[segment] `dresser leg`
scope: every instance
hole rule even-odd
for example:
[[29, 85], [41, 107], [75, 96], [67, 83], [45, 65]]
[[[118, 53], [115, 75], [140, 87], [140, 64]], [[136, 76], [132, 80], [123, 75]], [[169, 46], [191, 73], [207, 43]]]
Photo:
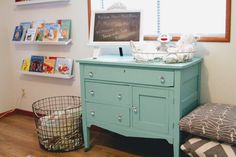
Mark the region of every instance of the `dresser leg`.
[[83, 133], [84, 143], [85, 151], [88, 151], [90, 148], [90, 131], [88, 127], [87, 126], [83, 126]]
[[177, 129], [174, 130], [174, 138], [173, 151], [174, 157], [180, 157], [180, 134], [178, 126]]

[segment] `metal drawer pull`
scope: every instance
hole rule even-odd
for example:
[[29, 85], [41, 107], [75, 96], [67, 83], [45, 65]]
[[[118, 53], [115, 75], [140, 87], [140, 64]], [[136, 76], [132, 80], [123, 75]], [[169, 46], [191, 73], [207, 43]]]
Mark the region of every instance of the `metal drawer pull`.
[[92, 114], [90, 115], [94, 117], [95, 116], [95, 112], [93, 111], [92, 110], [90, 114]]
[[118, 94], [117, 98], [120, 99], [122, 99], [122, 94]]
[[89, 72], [89, 77], [92, 78], [93, 77], [93, 73], [91, 72]]
[[162, 84], [166, 83], [165, 82], [165, 79], [162, 75], [160, 78]]
[[121, 122], [122, 120], [122, 115], [119, 115], [118, 117], [118, 121]]
[[90, 90], [90, 93], [93, 97], [95, 93], [93, 90]]
[[138, 112], [137, 107], [133, 106], [133, 112], [136, 113]]

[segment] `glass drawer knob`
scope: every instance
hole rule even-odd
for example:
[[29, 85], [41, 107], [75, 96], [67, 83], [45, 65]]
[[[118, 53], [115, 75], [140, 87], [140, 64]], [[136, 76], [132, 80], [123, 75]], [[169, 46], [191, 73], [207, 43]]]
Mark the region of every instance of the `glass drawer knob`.
[[117, 98], [120, 99], [122, 99], [122, 95], [120, 94], [118, 94]]
[[91, 89], [90, 93], [92, 96], [96, 93], [92, 90]]
[[122, 116], [120, 114], [118, 117], [118, 121], [121, 122], [122, 120]]
[[93, 73], [91, 72], [89, 72], [89, 77], [92, 78], [93, 77]]
[[91, 116], [95, 116], [95, 112], [93, 111], [91, 111]]
[[165, 82], [165, 79], [162, 75], [160, 78], [162, 84], [166, 83]]
[[137, 107], [133, 106], [133, 112], [135, 113], [139, 112], [137, 110]]

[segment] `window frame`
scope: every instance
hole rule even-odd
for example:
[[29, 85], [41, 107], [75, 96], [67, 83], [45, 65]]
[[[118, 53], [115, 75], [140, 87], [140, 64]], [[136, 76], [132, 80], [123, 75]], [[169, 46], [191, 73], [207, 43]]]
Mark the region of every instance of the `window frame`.
[[[202, 38], [198, 41], [203, 42], [230, 42], [231, 28], [231, 0], [226, 0], [226, 14], [225, 31], [225, 36], [223, 37], [219, 37], [221, 36], [217, 37], [218, 36], [211, 37], [213, 36], [201, 37]], [[88, 12], [88, 29], [90, 33], [90, 28], [91, 12], [91, 0], [87, 0]], [[152, 35], [154, 36], [144, 36], [144, 40], [157, 40], [158, 36]], [[178, 36], [174, 36], [172, 40], [175, 41], [179, 40], [180, 37]]]

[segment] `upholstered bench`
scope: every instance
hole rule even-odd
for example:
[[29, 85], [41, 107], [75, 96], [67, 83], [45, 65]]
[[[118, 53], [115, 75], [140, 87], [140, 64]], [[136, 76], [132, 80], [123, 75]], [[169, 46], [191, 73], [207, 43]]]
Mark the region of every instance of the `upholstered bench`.
[[192, 138], [182, 145], [180, 148], [190, 156], [197, 157], [236, 157], [236, 106], [227, 104], [208, 103], [198, 107], [186, 116], [181, 119], [179, 124], [180, 130], [198, 136], [198, 138]]

